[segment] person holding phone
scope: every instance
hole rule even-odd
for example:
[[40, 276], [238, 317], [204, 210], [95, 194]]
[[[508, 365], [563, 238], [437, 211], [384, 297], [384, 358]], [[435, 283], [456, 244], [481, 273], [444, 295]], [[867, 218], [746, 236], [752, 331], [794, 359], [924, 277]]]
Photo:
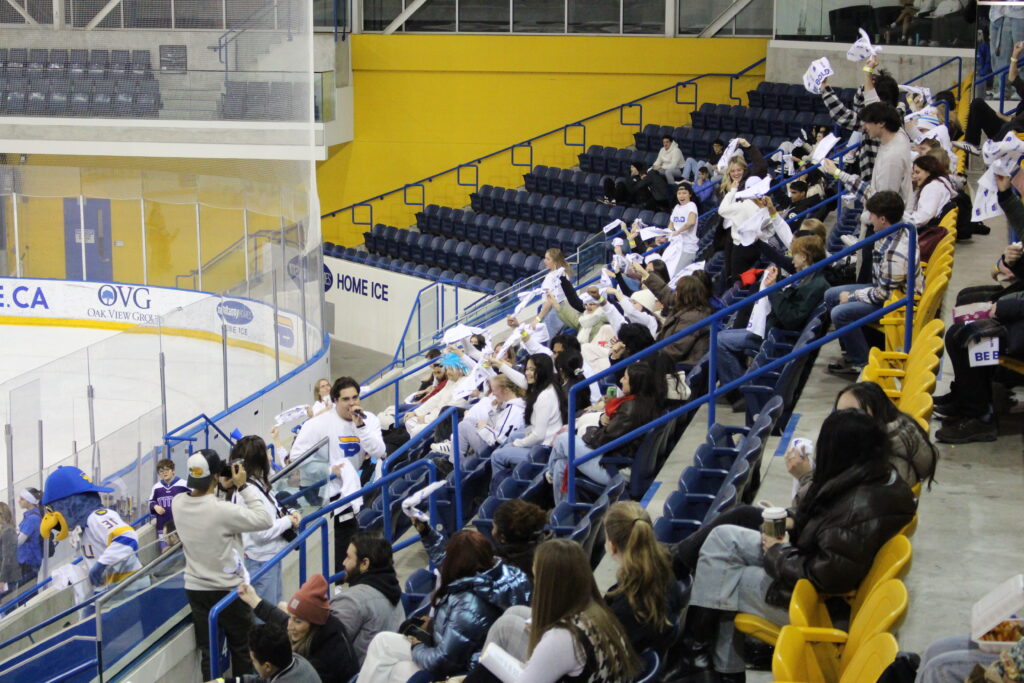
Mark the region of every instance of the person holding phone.
[[[242, 462], [234, 462], [231, 467], [232, 483], [241, 505], [217, 497], [218, 482], [215, 473], [222, 471], [223, 463], [218, 453], [211, 449], [203, 449], [188, 457], [188, 483], [190, 494], [176, 496], [172, 502], [173, 518], [185, 553], [185, 589], [191, 610], [204, 678], [210, 679], [210, 661], [208, 616], [211, 609], [230, 592], [244, 582], [243, 533], [264, 531], [273, 525], [274, 518], [264, 505], [261, 494], [251, 485], [247, 484], [247, 472]], [[226, 607], [219, 617], [218, 624], [226, 635], [231, 655], [232, 671], [238, 676], [254, 672], [247, 645], [248, 633], [253, 624], [252, 610], [244, 601], [234, 600]]]

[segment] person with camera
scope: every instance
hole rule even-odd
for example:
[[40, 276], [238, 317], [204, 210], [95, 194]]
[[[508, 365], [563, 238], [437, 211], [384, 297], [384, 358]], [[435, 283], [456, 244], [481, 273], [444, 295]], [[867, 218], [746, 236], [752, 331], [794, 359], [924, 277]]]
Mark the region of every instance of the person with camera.
[[[272, 526], [274, 518], [264, 505], [262, 496], [255, 487], [247, 484], [248, 475], [242, 461], [231, 464], [231, 478], [242, 505], [218, 499], [216, 474], [222, 471], [224, 463], [213, 449], [203, 449], [190, 456], [187, 463], [189, 494], [176, 496], [172, 502], [173, 517], [185, 553], [185, 589], [192, 614], [197, 645], [200, 652], [203, 675], [210, 678], [210, 662], [208, 615], [213, 606], [244, 581], [244, 568], [242, 563], [243, 533], [263, 531]], [[235, 675], [252, 674], [253, 667], [249, 657], [247, 638], [253, 622], [251, 608], [244, 602], [235, 599], [220, 615], [218, 625], [226, 634]]]
[[[231, 449], [231, 462], [241, 461], [248, 475], [248, 482], [260, 495], [263, 506], [275, 520], [267, 530], [243, 534], [244, 565], [251, 577], [257, 572], [293, 539], [301, 517], [298, 511], [288, 511], [280, 509], [273, 495], [269, 481], [270, 465], [266, 444], [260, 436], [251, 435], [240, 438]], [[270, 604], [275, 606], [281, 599], [282, 590], [281, 579], [281, 563], [277, 563], [261, 576], [253, 581], [253, 589]], [[237, 492], [231, 497], [234, 503], [243, 503]]]
[[[370, 464], [387, 455], [379, 420], [373, 413], [362, 410], [359, 403], [360, 385], [354, 378], [346, 377], [337, 378], [330, 392], [335, 408], [304, 422], [290, 452], [300, 456], [326, 437], [329, 444], [329, 479], [324, 494], [331, 503], [360, 490], [363, 481], [368, 481], [372, 473]], [[363, 505], [361, 496], [331, 512], [334, 522], [334, 572], [341, 572], [351, 536], [359, 529], [355, 517]], [[359, 472], [367, 465], [362, 480]]]

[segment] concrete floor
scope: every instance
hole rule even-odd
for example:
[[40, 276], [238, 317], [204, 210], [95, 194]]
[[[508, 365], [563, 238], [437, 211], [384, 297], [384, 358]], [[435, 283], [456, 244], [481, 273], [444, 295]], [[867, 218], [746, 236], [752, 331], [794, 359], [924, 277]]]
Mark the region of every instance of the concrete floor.
[[[1020, 542], [1021, 524], [1018, 518], [1024, 496], [1024, 413], [1000, 415], [1000, 437], [997, 442], [959, 446], [938, 445], [940, 456], [936, 484], [922, 496], [919, 509], [920, 523], [913, 540], [914, 562], [906, 581], [911, 598], [909, 613], [898, 635], [901, 650], [920, 651], [936, 638], [968, 631], [971, 605], [992, 587], [1020, 571], [1024, 557]], [[1005, 221], [991, 220], [992, 234], [957, 245], [954, 270], [945, 308], [946, 323], [956, 291], [971, 285], [989, 283], [990, 267], [1006, 243]], [[825, 372], [824, 365], [840, 352], [837, 344], [823, 349], [795, 411], [799, 416], [793, 436], [815, 437], [844, 381]], [[653, 518], [658, 517], [682, 470], [692, 462], [692, 454], [703, 439], [708, 414], [702, 408], [668, 460], [658, 479], [659, 487], [647, 506]], [[779, 437], [771, 437], [765, 449], [764, 478], [758, 498], [785, 505], [790, 500], [792, 479], [778, 456]], [[364, 350], [332, 343], [332, 368], [336, 374], [357, 367], [369, 373], [379, 359], [366, 357]], [[400, 552], [395, 560], [402, 580], [426, 563], [426, 555], [418, 544]], [[607, 558], [596, 571], [598, 585], [604, 590], [614, 582], [615, 565]], [[718, 406], [716, 418], [722, 423], [741, 424], [743, 415], [731, 413], [729, 406]], [[945, 393], [952, 376], [944, 359], [936, 394]], [[750, 682], [771, 681], [768, 672], [750, 672]]]

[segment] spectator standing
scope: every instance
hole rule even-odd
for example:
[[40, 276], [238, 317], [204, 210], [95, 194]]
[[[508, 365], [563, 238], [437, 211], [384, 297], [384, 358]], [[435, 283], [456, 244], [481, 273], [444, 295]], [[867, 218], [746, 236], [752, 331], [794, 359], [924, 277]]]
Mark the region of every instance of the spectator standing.
[[34, 578], [38, 573], [42, 562], [44, 541], [39, 532], [42, 516], [42, 509], [40, 505], [41, 493], [38, 489], [26, 488], [19, 491], [18, 506], [25, 511], [22, 519], [18, 527], [18, 537], [17, 560], [20, 566], [21, 574], [20, 583], [25, 583]]
[[[360, 385], [355, 379], [345, 376], [337, 379], [332, 387], [331, 395], [336, 407], [308, 421], [302, 427], [291, 451], [302, 454], [327, 437], [329, 447], [328, 462], [330, 476], [325, 493], [328, 501], [336, 501], [359, 490], [363, 481], [368, 481], [373, 472], [370, 464], [385, 456], [386, 450], [379, 421], [373, 413], [362, 410], [359, 403]], [[358, 497], [350, 503], [333, 510], [335, 573], [341, 570], [349, 540], [358, 528], [355, 516], [362, 507], [362, 498]], [[362, 480], [359, 472], [365, 469]]]
[[0, 595], [10, 592], [17, 586], [22, 575], [17, 558], [18, 537], [12, 512], [7, 503], [0, 502]]
[[178, 495], [189, 491], [184, 481], [176, 476], [174, 462], [170, 459], [161, 459], [157, 464], [158, 480], [153, 486], [149, 503], [149, 510], [156, 520], [156, 534], [159, 540], [161, 552], [165, 552], [169, 546], [165, 538], [168, 525], [173, 522], [171, 504], [174, 497]]
[[307, 414], [309, 418], [314, 417], [333, 408], [333, 402], [330, 397], [331, 383], [329, 379], [325, 378], [321, 378], [317, 382], [314, 388], [313, 395], [313, 403], [307, 409]]
[[[208, 616], [212, 607], [243, 582], [242, 533], [266, 530], [273, 524], [273, 518], [264, 506], [261, 494], [247, 483], [247, 473], [241, 462], [233, 463], [231, 470], [232, 482], [244, 506], [218, 499], [216, 493], [218, 484], [214, 475], [223, 469], [223, 463], [216, 451], [204, 448], [188, 458], [190, 494], [174, 497], [172, 504], [176, 528], [184, 549], [185, 559], [185, 588], [191, 611], [204, 676], [210, 678], [210, 661]], [[240, 675], [254, 671], [246, 648], [247, 636], [252, 624], [252, 611], [243, 601], [231, 601], [217, 622], [226, 635], [231, 655], [233, 673]]]
[[362, 530], [354, 534], [351, 538], [344, 563], [345, 583], [330, 600], [330, 610], [338, 618], [353, 649], [359, 665], [363, 663], [371, 641], [380, 632], [397, 632], [404, 618], [404, 611], [400, 600], [401, 590], [394, 567], [391, 546], [379, 532]]

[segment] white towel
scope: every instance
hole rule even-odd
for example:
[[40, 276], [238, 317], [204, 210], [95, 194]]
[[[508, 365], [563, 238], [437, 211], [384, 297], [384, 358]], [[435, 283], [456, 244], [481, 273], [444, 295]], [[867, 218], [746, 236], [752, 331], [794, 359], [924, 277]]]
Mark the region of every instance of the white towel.
[[876, 55], [882, 50], [882, 48], [871, 44], [870, 39], [866, 31], [860, 27], [859, 32], [860, 36], [847, 51], [847, 60], [854, 62], [864, 61], [871, 56]]
[[827, 57], [823, 57], [811, 63], [803, 77], [804, 88], [813, 94], [821, 94], [821, 84], [830, 76], [834, 73]]

